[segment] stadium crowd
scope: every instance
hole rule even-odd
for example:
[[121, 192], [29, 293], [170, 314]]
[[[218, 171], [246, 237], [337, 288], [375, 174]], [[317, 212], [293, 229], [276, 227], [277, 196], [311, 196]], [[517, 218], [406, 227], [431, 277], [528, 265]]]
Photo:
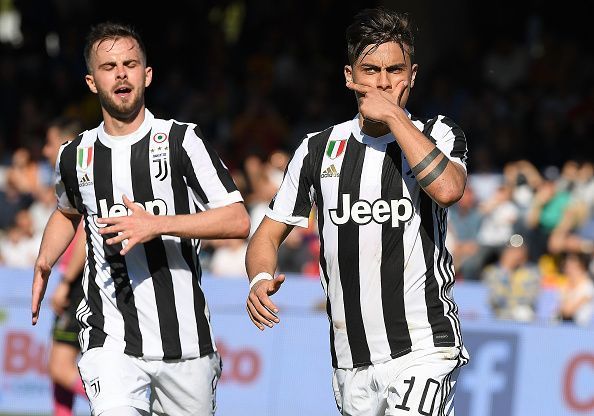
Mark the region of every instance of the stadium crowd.
[[[584, 39], [551, 25], [551, 17], [535, 14], [514, 22], [514, 29], [488, 24], [462, 39], [456, 47], [438, 55], [426, 71], [421, 61], [420, 82], [411, 97], [411, 111], [418, 115], [447, 114], [463, 128], [469, 142], [469, 183], [463, 198], [450, 210], [448, 244], [455, 260], [457, 280], [480, 281], [489, 287], [491, 304], [498, 317], [527, 321], [533, 320], [539, 290], [546, 287], [560, 290], [559, 319], [587, 325], [592, 315], [594, 230], [594, 57]], [[347, 52], [341, 49], [343, 25], [359, 7], [355, 2], [324, 1], [312, 13], [295, 1], [287, 1], [284, 13], [276, 13], [270, 2], [182, 2], [188, 13], [166, 10], [159, 28], [138, 24], [147, 39], [149, 61], [160, 60], [154, 83], [147, 91], [147, 105], [155, 115], [174, 114], [177, 119], [195, 121], [229, 167], [250, 211], [253, 234], [279, 184], [290, 155], [305, 133], [317, 131], [355, 114], [355, 100], [345, 87], [342, 72]], [[43, 152], [47, 126], [58, 117], [77, 118], [85, 128], [96, 125], [100, 117], [98, 103], [85, 89], [81, 34], [88, 25], [105, 17], [88, 2], [10, 2], [21, 15], [20, 32], [0, 35], [0, 265], [31, 268], [36, 256], [43, 228], [55, 205], [51, 170]], [[318, 246], [314, 220], [308, 231], [295, 228], [279, 252], [279, 271], [317, 277]], [[217, 276], [245, 277], [244, 259], [247, 242], [243, 240], [203, 241], [202, 264], [205, 270]], [[0, 12], [0, 21], [10, 8]], [[341, 28], [329, 31], [328, 24]]]

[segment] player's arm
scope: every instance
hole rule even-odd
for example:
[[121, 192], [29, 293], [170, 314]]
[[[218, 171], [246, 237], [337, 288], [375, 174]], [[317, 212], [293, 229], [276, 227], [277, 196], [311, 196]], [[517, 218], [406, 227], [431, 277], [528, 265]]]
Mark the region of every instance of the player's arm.
[[83, 270], [86, 258], [86, 245], [85, 232], [83, 227], [80, 224], [77, 230], [76, 237], [73, 242], [72, 254], [61, 276], [60, 281], [53, 294], [51, 301], [53, 310], [57, 314], [61, 314], [69, 304], [68, 296], [70, 292], [71, 284], [76, 280]]
[[403, 111], [396, 111], [394, 116], [388, 123], [408, 161], [412, 171], [423, 190], [436, 202], [443, 207], [447, 207], [455, 203], [462, 197], [466, 183], [466, 170], [459, 164], [452, 161], [418, 129], [414, 125]]
[[51, 269], [56, 262], [66, 249], [72, 240], [76, 232], [77, 227], [82, 215], [67, 213], [58, 209], [57, 208], [51, 216], [45, 228], [39, 252], [34, 268], [34, 274], [32, 286], [32, 302], [31, 309], [33, 326], [37, 323], [41, 303], [44, 296]]
[[461, 165], [448, 159], [412, 122], [400, 104], [401, 99], [408, 86], [407, 82], [402, 81], [390, 92], [351, 82], [347, 82], [347, 87], [359, 93], [359, 107], [361, 115], [365, 118], [384, 123], [390, 128], [406, 157], [419, 184], [432, 199], [442, 207], [450, 206], [461, 198], [466, 184], [466, 171]]
[[120, 253], [124, 255], [128, 252], [137, 244], [143, 243], [162, 235], [170, 235], [185, 238], [210, 239], [247, 238], [250, 228], [250, 219], [243, 203], [237, 202], [224, 206], [193, 214], [163, 216], [150, 214], [142, 207], [129, 200], [125, 195], [122, 202], [131, 210], [132, 215], [120, 217], [96, 219], [98, 223], [108, 225], [99, 230], [99, 234], [119, 234], [114, 237], [107, 239], [106, 243], [111, 245], [127, 241]]
[[278, 309], [269, 297], [278, 291], [285, 279], [283, 274], [273, 278], [277, 265], [278, 250], [280, 245], [295, 226], [289, 225], [272, 219], [265, 216], [249, 242], [246, 255], [246, 268], [250, 284], [250, 290], [247, 300], [247, 311], [251, 320], [260, 330], [264, 330], [264, 325], [271, 327], [276, 323], [280, 322], [278, 316]]

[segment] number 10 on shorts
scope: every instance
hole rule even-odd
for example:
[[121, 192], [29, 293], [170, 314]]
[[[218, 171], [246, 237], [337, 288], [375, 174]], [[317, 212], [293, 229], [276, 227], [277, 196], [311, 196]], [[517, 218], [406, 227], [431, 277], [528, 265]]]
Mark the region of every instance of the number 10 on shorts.
[[[433, 413], [435, 404], [435, 400], [439, 391], [440, 383], [430, 377], [425, 383], [422, 394], [418, 403], [418, 414], [425, 416], [431, 416]], [[416, 394], [413, 394], [413, 398], [411, 398], [411, 394], [415, 385], [415, 378], [414, 376], [409, 379], [404, 380], [403, 382], [407, 387], [401, 402], [394, 405], [395, 408], [406, 411], [410, 411], [411, 407], [409, 406], [415, 406], [415, 402], [414, 397], [418, 397], [419, 385], [415, 390]]]

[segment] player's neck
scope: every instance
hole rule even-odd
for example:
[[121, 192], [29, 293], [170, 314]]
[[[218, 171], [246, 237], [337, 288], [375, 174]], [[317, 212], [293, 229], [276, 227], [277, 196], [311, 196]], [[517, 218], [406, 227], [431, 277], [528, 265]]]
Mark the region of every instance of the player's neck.
[[363, 119], [360, 115], [359, 120], [359, 125], [363, 133], [368, 136], [375, 137], [380, 137], [390, 133], [390, 129], [386, 124], [369, 120]]
[[111, 136], [126, 136], [138, 130], [144, 121], [145, 117], [145, 107], [144, 103], [133, 115], [128, 118], [124, 119], [115, 118], [104, 109], [103, 108], [104, 129], [107, 134]]

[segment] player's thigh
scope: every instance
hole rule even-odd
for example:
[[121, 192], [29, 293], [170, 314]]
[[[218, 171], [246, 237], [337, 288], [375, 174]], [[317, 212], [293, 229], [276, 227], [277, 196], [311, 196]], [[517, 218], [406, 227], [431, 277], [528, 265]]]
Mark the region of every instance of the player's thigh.
[[374, 366], [366, 366], [352, 369], [336, 369], [334, 370], [332, 383], [336, 402], [339, 412], [344, 416], [370, 416], [383, 415], [382, 406], [383, 399], [374, 382]]
[[68, 374], [74, 372], [78, 373], [76, 366], [76, 364], [80, 350], [68, 343], [52, 341], [48, 366], [50, 375], [52, 379], [59, 378], [61, 374]]
[[94, 415], [102, 415], [109, 410], [121, 407], [132, 407], [146, 412], [150, 411], [150, 378], [146, 373], [137, 363], [138, 359], [119, 352], [106, 350], [102, 348], [93, 348], [84, 353], [79, 361], [78, 366], [91, 407]]
[[384, 415], [397, 416], [429, 416], [454, 415], [453, 402], [459, 363], [456, 352], [456, 348], [435, 349], [435, 353], [430, 354], [415, 359], [389, 383], [387, 394], [387, 409]]
[[162, 363], [159, 372], [152, 380], [153, 386], [151, 401], [152, 412], [156, 415], [199, 415], [203, 416], [213, 415], [216, 409], [216, 386], [221, 374], [221, 361], [218, 353], [212, 353], [203, 357], [192, 359], [167, 361]]

